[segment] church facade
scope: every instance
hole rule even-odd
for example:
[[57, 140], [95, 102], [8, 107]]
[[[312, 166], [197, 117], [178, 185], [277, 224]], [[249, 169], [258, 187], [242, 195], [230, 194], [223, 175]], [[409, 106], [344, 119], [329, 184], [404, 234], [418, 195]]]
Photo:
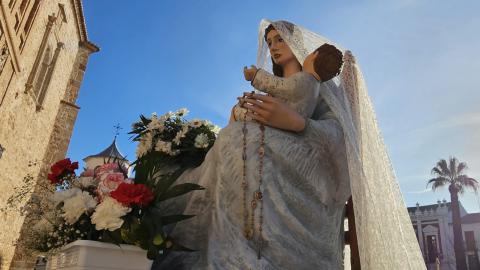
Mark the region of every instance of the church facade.
[[[456, 269], [455, 262], [455, 255], [453, 245], [453, 229], [451, 203], [445, 200], [439, 201], [435, 204], [421, 206], [417, 203], [416, 207], [408, 207], [408, 211], [424, 258], [428, 269], [436, 269], [437, 257], [440, 264], [440, 269], [445, 270]], [[462, 227], [464, 243], [467, 258], [468, 270], [480, 269], [479, 261], [480, 253], [478, 249], [480, 248], [480, 213], [467, 213], [460, 202], [460, 214], [462, 221]]]
[[19, 269], [30, 267], [24, 263], [30, 260], [29, 255], [22, 252], [22, 238], [28, 230], [25, 225], [25, 217], [7, 207], [6, 203], [8, 199], [22, 183], [25, 176], [31, 176], [33, 180], [33, 193], [40, 193], [39, 184], [46, 179], [46, 175], [51, 164], [65, 156], [78, 112], [80, 108], [76, 103], [77, 98], [83, 79], [89, 57], [93, 52], [98, 52], [99, 48], [88, 40], [83, 10], [81, 0], [0, 0], [0, 190], [0, 208], [8, 209], [0, 214], [0, 269]]

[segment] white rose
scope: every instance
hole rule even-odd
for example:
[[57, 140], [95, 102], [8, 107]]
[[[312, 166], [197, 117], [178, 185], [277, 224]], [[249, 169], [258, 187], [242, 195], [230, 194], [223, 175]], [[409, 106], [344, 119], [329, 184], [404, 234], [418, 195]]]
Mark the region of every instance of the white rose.
[[62, 216], [65, 218], [66, 222], [70, 224], [74, 224], [82, 214], [94, 209], [98, 202], [87, 192], [79, 192], [75, 196], [68, 199], [64, 201], [63, 210], [64, 212]]
[[106, 197], [103, 202], [98, 205], [94, 213], [91, 217], [92, 224], [95, 224], [95, 228], [98, 230], [105, 230], [113, 231], [120, 228], [124, 222], [121, 218], [129, 212], [131, 211], [131, 208], [124, 206], [120, 203], [114, 199], [110, 197]]

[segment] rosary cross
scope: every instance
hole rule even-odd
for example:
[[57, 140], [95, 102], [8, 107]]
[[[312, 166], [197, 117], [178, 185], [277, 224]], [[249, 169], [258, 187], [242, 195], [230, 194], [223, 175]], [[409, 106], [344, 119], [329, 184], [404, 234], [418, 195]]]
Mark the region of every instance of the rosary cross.
[[259, 236], [256, 242], [257, 246], [257, 259], [260, 260], [261, 258], [261, 252], [262, 248], [266, 247], [267, 241], [261, 236]]

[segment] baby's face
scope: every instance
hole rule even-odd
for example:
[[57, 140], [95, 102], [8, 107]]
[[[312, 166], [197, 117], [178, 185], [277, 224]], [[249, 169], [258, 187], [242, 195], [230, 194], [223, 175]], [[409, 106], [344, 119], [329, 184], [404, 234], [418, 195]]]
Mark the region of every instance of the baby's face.
[[317, 57], [318, 53], [317, 51], [314, 52], [308, 55], [304, 61], [303, 66], [303, 71], [312, 75], [319, 81], [321, 81], [321, 79], [319, 75], [315, 72], [314, 67], [315, 58]]

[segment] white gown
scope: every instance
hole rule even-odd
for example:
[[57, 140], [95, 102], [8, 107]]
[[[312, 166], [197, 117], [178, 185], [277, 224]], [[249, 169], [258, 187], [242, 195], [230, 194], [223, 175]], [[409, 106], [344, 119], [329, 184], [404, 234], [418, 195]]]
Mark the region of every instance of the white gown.
[[[185, 207], [184, 213], [198, 215], [191, 219], [177, 223], [172, 235], [184, 245], [199, 251], [193, 253], [173, 254], [161, 266], [157, 265], [154, 269], [168, 269], [182, 260], [183, 267], [176, 266], [171, 269], [333, 269], [343, 269], [343, 252], [344, 234], [343, 227], [345, 202], [350, 195], [348, 172], [343, 135], [340, 125], [320, 98], [315, 115], [318, 120], [311, 120], [303, 135], [266, 127], [265, 132], [265, 148], [263, 185], [264, 201], [264, 217], [263, 234], [268, 243], [262, 251], [262, 259], [258, 262], [255, 245], [243, 237], [242, 194], [242, 122], [233, 122], [221, 131], [214, 145], [201, 166], [185, 173], [180, 177], [179, 181], [194, 182], [206, 187], [205, 191], [195, 191], [183, 199], [186, 206], [175, 205], [176, 210]], [[247, 122], [248, 133], [247, 138], [247, 179], [257, 179], [258, 157], [256, 153], [259, 146], [260, 130], [257, 123]], [[250, 188], [246, 195], [250, 198], [254, 188]], [[256, 188], [256, 180], [249, 180], [252, 186]], [[319, 83], [314, 80], [309, 80], [310, 83]]]

